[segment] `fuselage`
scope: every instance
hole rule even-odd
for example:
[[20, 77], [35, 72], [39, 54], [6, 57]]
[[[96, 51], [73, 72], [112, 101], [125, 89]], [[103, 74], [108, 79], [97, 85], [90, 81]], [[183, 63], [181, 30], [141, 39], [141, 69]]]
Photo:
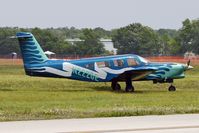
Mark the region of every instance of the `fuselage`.
[[[125, 72], [132, 71], [133, 69], [134, 73], [132, 75], [132, 80], [152, 80], [163, 81], [169, 79], [185, 78], [184, 77], [184, 71], [186, 70], [186, 66], [185, 64], [173, 63], [160, 63], [150, 62], [143, 58], [137, 55], [129, 54], [127, 55], [122, 55], [110, 56], [90, 58], [74, 60], [48, 60], [43, 63], [39, 64], [25, 64], [26, 75], [34, 76], [55, 77], [74, 79], [75, 80], [87, 81], [98, 82], [107, 82], [111, 81], [115, 78], [118, 78], [118, 81], [124, 81], [123, 76], [122, 76]], [[135, 70], [141, 70], [143, 71], [151, 69], [150, 73], [145, 73], [140, 77], [141, 74], [137, 71], [137, 74]]]

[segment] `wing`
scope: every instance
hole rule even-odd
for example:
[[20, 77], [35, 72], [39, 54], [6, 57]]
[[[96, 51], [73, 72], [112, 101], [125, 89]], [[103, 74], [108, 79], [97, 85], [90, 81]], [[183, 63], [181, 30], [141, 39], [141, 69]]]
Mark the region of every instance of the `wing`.
[[143, 79], [150, 74], [156, 71], [157, 69], [158, 68], [150, 67], [140, 67], [130, 70], [125, 71], [122, 73], [118, 75], [117, 80], [121, 81], [125, 81], [127, 76], [131, 76], [132, 80], [141, 80]]

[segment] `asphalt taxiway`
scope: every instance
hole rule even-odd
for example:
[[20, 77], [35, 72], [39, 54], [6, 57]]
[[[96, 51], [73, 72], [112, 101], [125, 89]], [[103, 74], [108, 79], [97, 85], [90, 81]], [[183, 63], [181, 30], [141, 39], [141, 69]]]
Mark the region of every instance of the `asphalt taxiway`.
[[111, 133], [169, 133], [199, 133], [199, 114], [187, 114], [183, 115], [170, 115], [154, 116], [156, 115], [150, 116], [144, 116], [122, 117], [100, 118], [71, 119], [51, 120], [45, 120], [25, 121], [4, 122], [0, 122], [0, 132], [3, 133], [102, 133], [106, 132]]

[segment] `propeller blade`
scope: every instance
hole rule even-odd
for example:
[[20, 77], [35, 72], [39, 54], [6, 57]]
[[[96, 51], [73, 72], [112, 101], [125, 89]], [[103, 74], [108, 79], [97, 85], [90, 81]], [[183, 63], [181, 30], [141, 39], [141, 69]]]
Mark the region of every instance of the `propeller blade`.
[[190, 58], [187, 63], [187, 66], [189, 66], [191, 61], [190, 62]]

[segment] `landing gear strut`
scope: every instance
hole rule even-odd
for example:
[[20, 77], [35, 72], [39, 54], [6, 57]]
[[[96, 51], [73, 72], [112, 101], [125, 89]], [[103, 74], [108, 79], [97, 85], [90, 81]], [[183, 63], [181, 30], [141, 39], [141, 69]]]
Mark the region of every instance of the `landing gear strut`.
[[176, 91], [176, 87], [171, 84], [168, 89], [170, 91]]
[[134, 92], [134, 86], [132, 84], [131, 76], [127, 76], [126, 81], [126, 86], [125, 91], [128, 92]]

